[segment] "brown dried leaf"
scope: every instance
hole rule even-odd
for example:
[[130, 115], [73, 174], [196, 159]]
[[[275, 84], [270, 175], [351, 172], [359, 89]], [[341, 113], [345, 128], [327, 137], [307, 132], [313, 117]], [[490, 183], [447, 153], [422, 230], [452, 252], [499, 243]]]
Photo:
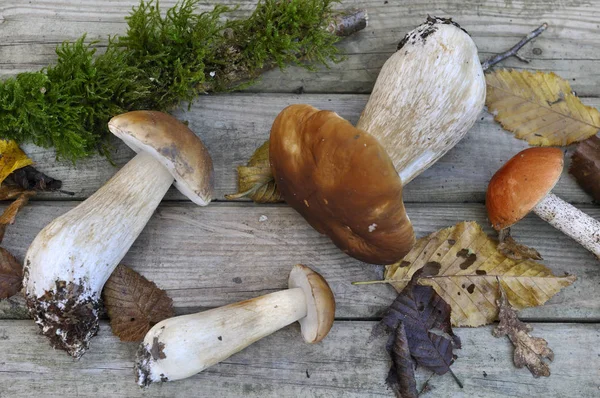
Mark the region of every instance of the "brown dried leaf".
[[12, 254], [5, 249], [0, 247], [0, 299], [5, 299], [10, 297], [19, 292], [22, 286], [23, 274], [23, 268], [22, 264], [18, 262]]
[[416, 387], [416, 382], [414, 372], [415, 365], [410, 353], [405, 329], [403, 323], [399, 322], [394, 334], [392, 336], [388, 350], [392, 360], [392, 364], [386, 381], [397, 397], [402, 398], [417, 398], [419, 394]]
[[542, 376], [546, 377], [550, 376], [550, 370], [549, 366], [543, 359], [551, 361], [555, 358], [553, 352], [547, 345], [547, 341], [542, 338], [533, 337], [529, 334], [533, 329], [530, 325], [522, 322], [518, 319], [516, 310], [511, 307], [504, 289], [500, 284], [500, 296], [497, 302], [499, 309], [499, 323], [497, 327], [493, 329], [492, 334], [496, 337], [508, 336], [515, 348], [513, 360], [516, 367], [521, 368], [525, 366], [529, 369], [532, 374], [536, 378]]
[[498, 245], [498, 251], [507, 257], [514, 260], [524, 260], [528, 259], [537, 260], [542, 260], [540, 253], [535, 249], [519, 243], [513, 239], [511, 235], [507, 235], [500, 239], [500, 243]]
[[441, 297], [452, 306], [452, 325], [457, 326], [481, 326], [492, 322], [497, 318], [498, 280], [506, 290], [510, 301], [517, 309], [542, 305], [564, 287], [571, 285], [575, 280], [575, 276], [556, 276], [542, 264], [529, 260], [514, 260], [507, 257], [497, 250], [498, 242], [490, 238], [476, 222], [462, 222], [452, 227], [440, 230], [418, 240], [412, 250], [399, 262], [386, 266], [385, 281], [390, 283], [400, 292], [409, 282], [417, 270], [423, 269], [422, 274], [418, 281], [420, 285], [432, 286]]
[[269, 142], [267, 139], [254, 153], [246, 166], [238, 166], [238, 193], [224, 196], [229, 200], [238, 199], [244, 197], [248, 197], [257, 203], [271, 203], [284, 202], [278, 190], [271, 171], [269, 160]]
[[20, 194], [18, 198], [8, 206], [0, 217], [0, 242], [2, 242], [5, 232], [6, 226], [14, 224], [16, 217], [17, 213], [27, 204], [30, 197], [36, 194], [34, 191], [25, 191]]
[[108, 280], [103, 289], [103, 298], [110, 320], [113, 333], [123, 341], [140, 342], [153, 325], [165, 319], [173, 316], [172, 299], [167, 296], [166, 292], [160, 289], [152, 282], [148, 280], [133, 270], [123, 265], [119, 265]]
[[572, 156], [572, 162], [569, 171], [575, 178], [578, 183], [587, 193], [591, 195], [596, 202], [600, 203], [600, 137], [594, 136], [580, 143]]
[[575, 142], [584, 140], [596, 134], [600, 128], [600, 113], [597, 109], [584, 105], [572, 91], [568, 82], [553, 73], [535, 72], [501, 69], [486, 74], [487, 90], [486, 105], [497, 121], [507, 130], [513, 132], [516, 137], [528, 141], [530, 145], [547, 146], [565, 146]]
[[9, 184], [3, 183], [0, 187], [0, 200], [6, 200], [13, 199], [17, 197], [24, 192], [28, 191], [27, 190], [19, 186], [13, 184]]
[[33, 163], [19, 147], [16, 141], [0, 139], [0, 183], [2, 183], [7, 176], [17, 169], [24, 167]]

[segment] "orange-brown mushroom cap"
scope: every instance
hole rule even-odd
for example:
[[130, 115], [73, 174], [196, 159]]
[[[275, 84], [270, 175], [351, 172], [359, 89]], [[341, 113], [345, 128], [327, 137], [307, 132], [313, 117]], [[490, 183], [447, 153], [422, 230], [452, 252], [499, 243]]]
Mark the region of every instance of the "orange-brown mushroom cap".
[[494, 174], [488, 186], [486, 197], [486, 205], [489, 219], [494, 229], [499, 230], [509, 227], [524, 217], [554, 188], [562, 173], [564, 163], [562, 150], [555, 148], [544, 148], [540, 147], [527, 149], [520, 152], [512, 158]]
[[318, 231], [328, 235], [339, 248], [353, 257], [365, 262], [376, 264], [391, 264], [405, 256], [413, 246], [415, 239], [412, 226], [406, 214], [402, 199], [402, 183], [387, 153], [374, 137], [356, 128], [332, 111], [320, 111], [312, 106], [299, 104], [287, 107], [276, 118], [271, 129], [270, 144], [270, 156], [271, 168], [279, 189], [286, 202], [296, 210]]

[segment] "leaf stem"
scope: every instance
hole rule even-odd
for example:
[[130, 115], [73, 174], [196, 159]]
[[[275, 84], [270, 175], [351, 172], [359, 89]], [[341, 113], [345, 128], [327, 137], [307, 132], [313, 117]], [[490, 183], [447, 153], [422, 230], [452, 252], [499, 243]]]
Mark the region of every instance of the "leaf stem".
[[482, 63], [482, 67], [484, 71], [485, 71], [500, 62], [509, 57], [514, 56], [518, 59], [523, 62], [528, 63], [529, 61], [522, 57], [518, 55], [518, 51], [526, 44], [538, 36], [548, 28], [548, 23], [544, 23], [536, 29], [532, 31], [528, 34], [509, 50], [505, 52], [492, 57]]
[[449, 372], [456, 382], [461, 389], [465, 388], [462, 382], [454, 373], [450, 367], [449, 368]]
[[387, 280], [383, 279], [385, 280], [379, 280], [363, 281], [359, 281], [351, 282], [352, 285], [362, 285], [379, 284], [383, 284], [403, 281], [401, 280], [393, 280], [389, 279]]

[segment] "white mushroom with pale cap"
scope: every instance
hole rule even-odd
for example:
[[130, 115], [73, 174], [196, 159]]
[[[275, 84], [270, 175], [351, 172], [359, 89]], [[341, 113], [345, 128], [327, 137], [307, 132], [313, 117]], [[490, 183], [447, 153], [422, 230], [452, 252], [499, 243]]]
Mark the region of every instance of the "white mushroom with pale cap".
[[532, 211], [551, 225], [572, 238], [600, 259], [600, 222], [551, 193], [552, 190], [560, 178], [564, 163], [562, 150], [556, 148], [529, 148], [518, 153], [496, 172], [489, 183], [486, 198], [486, 205], [489, 219], [494, 229], [499, 231], [513, 225]]
[[137, 381], [140, 386], [147, 386], [154, 382], [174, 381], [192, 376], [240, 351], [251, 344], [294, 322], [299, 321], [303, 338], [308, 343], [317, 343], [327, 335], [334, 321], [335, 301], [330, 287], [322, 276], [304, 265], [298, 264], [293, 267], [288, 280], [288, 289], [226, 306], [194, 314], [175, 317], [162, 321], [154, 326], [146, 335], [138, 350], [135, 368]]
[[81, 204], [51, 222], [36, 237], [26, 253], [24, 287], [30, 313], [54, 347], [63, 349], [77, 359], [88, 349], [90, 338], [97, 333], [101, 291], [106, 281], [139, 235], [173, 182], [180, 191], [198, 205], [207, 205], [211, 200], [213, 181], [213, 166], [209, 153], [198, 137], [181, 122], [167, 114], [150, 111], [135, 111], [114, 117], [109, 123], [109, 130], [138, 153], [101, 188]]

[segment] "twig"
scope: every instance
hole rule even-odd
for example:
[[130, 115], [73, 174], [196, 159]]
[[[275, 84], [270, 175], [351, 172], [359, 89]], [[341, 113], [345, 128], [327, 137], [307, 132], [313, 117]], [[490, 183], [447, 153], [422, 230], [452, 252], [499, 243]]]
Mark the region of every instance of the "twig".
[[340, 37], [346, 37], [366, 28], [368, 24], [368, 15], [366, 10], [362, 9], [352, 9], [332, 16], [332, 18], [326, 30]]
[[517, 54], [520, 49], [526, 44], [538, 36], [547, 29], [548, 25], [547, 23], [544, 23], [538, 27], [538, 28], [531, 32], [509, 50], [503, 53], [494, 56], [482, 63], [482, 67], [484, 71], [495, 65], [500, 62], [509, 57], [514, 56], [518, 59], [523, 62], [528, 63], [529, 61], [522, 57]]

